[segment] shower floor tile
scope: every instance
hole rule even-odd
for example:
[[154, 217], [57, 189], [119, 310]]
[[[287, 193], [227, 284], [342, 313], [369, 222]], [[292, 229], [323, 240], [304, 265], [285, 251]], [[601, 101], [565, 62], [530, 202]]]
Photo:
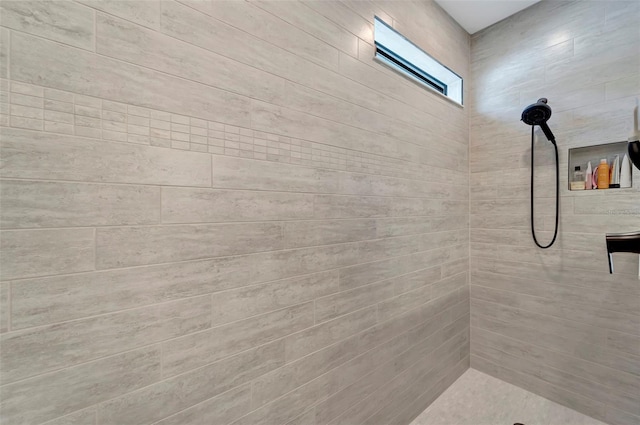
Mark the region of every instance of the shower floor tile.
[[525, 425], [607, 425], [604, 423], [505, 382], [473, 369], [469, 369], [434, 402], [410, 424], [413, 425], [512, 425], [518, 423]]

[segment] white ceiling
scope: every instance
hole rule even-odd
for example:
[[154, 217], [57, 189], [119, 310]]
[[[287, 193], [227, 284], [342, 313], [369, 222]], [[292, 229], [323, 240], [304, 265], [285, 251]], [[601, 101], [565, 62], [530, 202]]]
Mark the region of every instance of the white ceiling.
[[541, 0], [436, 0], [437, 3], [467, 31], [471, 34], [475, 33], [507, 17], [536, 3]]

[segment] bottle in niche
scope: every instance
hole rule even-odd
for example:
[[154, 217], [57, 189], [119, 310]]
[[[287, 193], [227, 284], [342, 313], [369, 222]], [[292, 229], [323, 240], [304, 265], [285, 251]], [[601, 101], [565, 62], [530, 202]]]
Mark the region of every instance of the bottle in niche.
[[582, 171], [580, 166], [575, 166], [570, 186], [571, 190], [585, 190], [585, 173]]
[[589, 161], [587, 166], [585, 178], [585, 189], [588, 190], [593, 189], [593, 174], [592, 170], [591, 161]]
[[601, 159], [600, 163], [597, 168], [597, 189], [609, 189], [610, 168], [606, 159]]

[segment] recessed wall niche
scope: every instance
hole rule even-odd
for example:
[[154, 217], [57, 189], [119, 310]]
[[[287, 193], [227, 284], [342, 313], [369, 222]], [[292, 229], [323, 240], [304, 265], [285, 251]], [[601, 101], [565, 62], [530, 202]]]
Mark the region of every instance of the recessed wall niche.
[[[593, 172], [600, 163], [601, 159], [606, 159], [611, 168], [614, 164], [616, 156], [619, 156], [618, 166], [625, 166], [622, 161], [626, 153], [628, 156], [627, 149], [628, 143], [624, 141], [574, 148], [569, 149], [568, 174], [568, 189], [571, 190], [571, 183], [576, 166], [580, 166], [581, 171], [585, 174], [590, 161]], [[604, 190], [618, 190], [631, 189], [632, 183], [632, 179], [630, 182], [630, 187], [612, 187]], [[632, 178], [632, 169], [629, 170], [630, 180]], [[632, 167], [628, 163], [626, 166]]]

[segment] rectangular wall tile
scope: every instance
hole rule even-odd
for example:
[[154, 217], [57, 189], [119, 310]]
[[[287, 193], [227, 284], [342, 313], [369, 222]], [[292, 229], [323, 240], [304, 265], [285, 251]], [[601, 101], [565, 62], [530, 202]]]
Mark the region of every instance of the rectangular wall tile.
[[[242, 287], [264, 282], [336, 268], [346, 260], [350, 263], [355, 262], [353, 251], [353, 246], [336, 249], [331, 246], [245, 255], [232, 257], [94, 272], [90, 273], [22, 280], [14, 283], [13, 300], [13, 319], [15, 328], [35, 326], [110, 312], [145, 305]], [[241, 304], [231, 300], [239, 294], [262, 294], [256, 301], [256, 309], [260, 304], [267, 308], [289, 299], [288, 291], [300, 295], [319, 292], [334, 291], [336, 287], [336, 271], [314, 276], [296, 277], [261, 287], [250, 288], [238, 292], [220, 293], [214, 297], [214, 303], [219, 304], [215, 299], [227, 300], [230, 306], [246, 306], [247, 310], [221, 308], [214, 311], [215, 321], [239, 319], [255, 311], [250, 304], [244, 304], [243, 297], [238, 300]], [[94, 304], [94, 299], [100, 299], [102, 303]], [[293, 288], [300, 288], [299, 292]]]
[[219, 292], [212, 295], [213, 305], [213, 323], [224, 323], [263, 313], [307, 301], [314, 300], [324, 295], [336, 292], [339, 284], [337, 271], [329, 271], [310, 275], [286, 279], [263, 284], [247, 286], [242, 288]]
[[284, 364], [284, 347], [282, 342], [276, 342], [254, 349], [250, 350], [233, 357], [157, 383], [124, 396], [112, 399], [98, 406], [98, 423], [103, 424], [121, 425], [132, 424], [150, 424], [245, 383]]
[[163, 344], [163, 375], [170, 376], [211, 363], [238, 352], [267, 343], [279, 338], [306, 328], [313, 324], [313, 307], [311, 303], [305, 303], [218, 327], [212, 329], [173, 340]]
[[251, 397], [250, 385], [244, 385], [205, 401], [160, 421], [156, 423], [159, 425], [196, 425], [205, 421], [212, 424], [223, 423], [230, 423], [241, 416], [250, 411]]
[[[11, 76], [17, 80], [30, 83], [37, 82], [48, 87], [75, 92], [121, 102], [126, 102], [139, 106], [185, 113], [201, 118], [228, 122], [235, 125], [249, 125], [249, 99], [232, 93], [192, 82], [101, 56], [96, 56], [43, 40], [16, 34], [12, 41]], [[131, 84], [119, 85], [104, 83], [110, 81], [114, 81], [130, 80]]]
[[632, 354], [640, 356], [640, 337], [636, 335], [631, 335], [613, 331], [609, 331], [607, 335], [607, 343], [610, 348]]
[[25, 380], [1, 387], [3, 417], [13, 424], [29, 424], [43, 422], [112, 398], [151, 384], [160, 378], [160, 351], [156, 346], [150, 347], [110, 357]]
[[3, 228], [32, 227], [54, 227], [137, 224], [155, 224], [160, 222], [160, 189], [155, 187], [140, 186], [50, 182], [3, 180], [0, 189], [4, 207], [0, 213], [0, 223]]
[[290, 165], [219, 156], [215, 155], [213, 159], [213, 187], [224, 187], [236, 189], [248, 189], [305, 192], [333, 192], [338, 190], [340, 182], [340, 174], [334, 171]]
[[158, 0], [151, 0], [143, 2], [131, 2], [119, 0], [80, 0], [80, 2], [88, 6], [105, 12], [134, 22], [141, 25], [151, 28], [158, 28], [160, 19], [160, 6]]
[[394, 288], [387, 280], [382, 282], [364, 286], [348, 291], [340, 292], [335, 294], [320, 298], [315, 301], [315, 312], [316, 322], [320, 323], [357, 310], [368, 306], [375, 305], [376, 303], [393, 296]]
[[9, 312], [10, 303], [9, 299], [10, 283], [0, 283], [0, 333], [7, 332], [9, 328], [10, 310]]
[[96, 417], [96, 407], [89, 407], [91, 408], [84, 409], [46, 423], [46, 425], [95, 425]]
[[138, 309], [45, 327], [4, 334], [2, 338], [3, 349], [1, 359], [5, 371], [2, 375], [2, 382], [6, 383], [117, 353], [208, 328], [211, 323], [211, 303], [209, 297], [205, 296]]
[[211, 160], [206, 154], [170, 151], [160, 148], [113, 143], [108, 144], [80, 137], [12, 129], [3, 129], [3, 167], [1, 175], [8, 178], [16, 177], [38, 179], [51, 179], [98, 182], [178, 185], [211, 186]]
[[[181, 42], [158, 32], [145, 29], [108, 15], [98, 14], [97, 19], [98, 36], [96, 41], [97, 51], [107, 56], [199, 82], [211, 86], [220, 88], [244, 95], [269, 101], [276, 99], [284, 88], [284, 80], [271, 74], [187, 43]], [[139, 55], [140, 50], [144, 50], [147, 54]], [[158, 13], [161, 6], [155, 3]]]
[[279, 220], [313, 218], [313, 195], [248, 191], [238, 191], [180, 188], [162, 188], [162, 220], [166, 223], [190, 223], [205, 222]]
[[286, 340], [286, 355], [287, 361], [297, 359], [356, 333], [372, 326], [376, 323], [375, 308], [366, 308], [345, 316], [329, 321], [288, 337]]
[[94, 229], [88, 228], [79, 228], [77, 229], [6, 230], [2, 232], [1, 245], [1, 258], [2, 280], [86, 271], [95, 269], [95, 240]]
[[16, 30], [89, 50], [94, 50], [94, 29], [93, 12], [90, 8], [71, 2], [59, 2], [51, 3], [40, 1], [6, 1], [0, 6], [1, 14], [0, 25]]
[[288, 222], [284, 224], [284, 232], [285, 242], [288, 247], [295, 247], [324, 245], [336, 243], [350, 242], [376, 238], [376, 224], [374, 220], [347, 220], [331, 221], [328, 220], [324, 221], [308, 221]]
[[[7, 78], [8, 74], [9, 46], [9, 30], [5, 28], [0, 28], [0, 78]], [[6, 112], [2, 111], [3, 115]]]
[[169, 262], [216, 257], [255, 252], [276, 250], [282, 247], [282, 225], [277, 223], [198, 225], [175, 225], [148, 227], [101, 228], [97, 230], [96, 241], [96, 259], [98, 269]]

